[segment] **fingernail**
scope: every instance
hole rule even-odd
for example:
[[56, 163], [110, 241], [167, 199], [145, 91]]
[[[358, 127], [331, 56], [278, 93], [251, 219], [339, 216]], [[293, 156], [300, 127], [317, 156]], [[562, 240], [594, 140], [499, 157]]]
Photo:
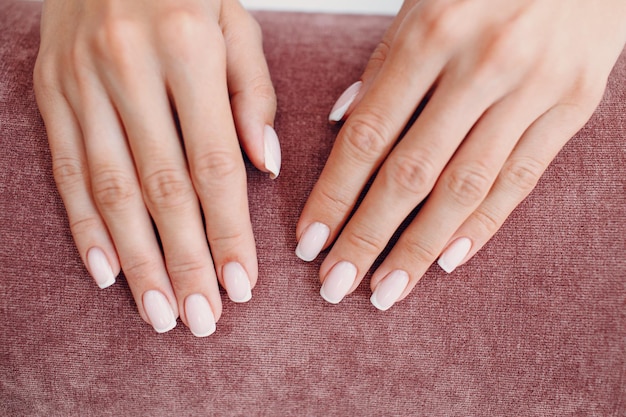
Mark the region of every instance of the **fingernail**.
[[403, 293], [409, 281], [409, 277], [408, 273], [402, 270], [395, 270], [387, 275], [377, 286], [370, 299], [371, 302], [378, 310], [385, 311], [392, 307], [393, 305]]
[[346, 89], [339, 98], [334, 105], [330, 113], [329, 117], [329, 121], [333, 122], [337, 122], [343, 119], [344, 116], [350, 106], [358, 94], [362, 85], [362, 81], [358, 81]]
[[100, 248], [94, 247], [87, 252], [87, 261], [89, 270], [97, 285], [102, 289], [109, 287], [115, 283], [115, 276], [104, 252]]
[[252, 296], [251, 291], [251, 287], [248, 275], [242, 265], [236, 262], [230, 262], [224, 266], [222, 272], [225, 286], [229, 297], [233, 302], [242, 303], [249, 301]]
[[270, 179], [276, 179], [279, 175], [281, 167], [281, 150], [279, 141], [275, 130], [271, 126], [267, 125], [264, 128], [264, 149], [265, 167], [270, 173]]
[[308, 262], [314, 260], [319, 254], [323, 248], [330, 234], [330, 230], [328, 226], [319, 222], [315, 222], [308, 226], [301, 237], [295, 252], [298, 257], [304, 261]]
[[166, 297], [160, 292], [156, 290], [149, 290], [143, 294], [143, 305], [151, 324], [158, 333], [164, 333], [173, 329], [176, 325], [176, 318], [172, 309]]
[[325, 301], [334, 304], [338, 304], [346, 295], [354, 283], [357, 273], [356, 267], [350, 262], [343, 261], [336, 264], [327, 275], [320, 290], [320, 294]]
[[210, 305], [204, 295], [200, 294], [192, 294], [187, 297], [185, 301], [185, 313], [191, 332], [197, 337], [207, 337], [215, 332], [216, 328], [215, 318]]
[[437, 263], [445, 272], [449, 273], [453, 272], [466, 257], [471, 249], [472, 243], [470, 239], [464, 237], [456, 240], [443, 252]]

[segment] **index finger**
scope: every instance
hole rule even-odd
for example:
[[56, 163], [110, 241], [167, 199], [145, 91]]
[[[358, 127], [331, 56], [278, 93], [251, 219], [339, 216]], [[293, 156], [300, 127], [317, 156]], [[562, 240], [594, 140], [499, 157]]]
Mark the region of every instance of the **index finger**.
[[415, 33], [410, 31], [394, 44], [388, 59], [383, 65], [378, 76], [346, 122], [339, 134], [322, 173], [310, 195], [301, 215], [296, 232], [298, 241], [297, 256], [306, 261], [313, 260], [326, 245], [335, 238], [349, 216], [366, 184], [386, 157], [420, 103], [435, 81], [445, 63], [444, 53], [439, 51], [414, 50], [420, 43], [415, 41]]

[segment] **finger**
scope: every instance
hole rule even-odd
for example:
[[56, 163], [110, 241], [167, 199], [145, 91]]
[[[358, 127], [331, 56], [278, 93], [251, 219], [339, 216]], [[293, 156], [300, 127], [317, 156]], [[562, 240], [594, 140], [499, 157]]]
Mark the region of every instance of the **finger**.
[[227, 70], [231, 107], [240, 141], [251, 162], [259, 169], [265, 172], [269, 172], [272, 179], [278, 177], [281, 165], [281, 151], [278, 138], [273, 128], [276, 109], [276, 97], [263, 51], [261, 28], [253, 17], [244, 10], [238, 2], [229, 2], [222, 8], [222, 25], [227, 51]]
[[[402, 222], [431, 191], [439, 175], [475, 123], [493, 102], [499, 98], [501, 88], [484, 89], [481, 82], [460, 82], [454, 76], [444, 78], [420, 117], [410, 129], [385, 162], [360, 206], [337, 240], [320, 268], [320, 276], [323, 284], [321, 292], [324, 299], [340, 301], [347, 293], [328, 294], [327, 287], [333, 286], [333, 281], [341, 278], [333, 271], [337, 263], [350, 262], [358, 273], [341, 287], [349, 293], [355, 289]], [[491, 94], [480, 94], [484, 90]]]
[[84, 151], [82, 133], [74, 114], [66, 99], [58, 91], [43, 85], [44, 81], [36, 75], [36, 91], [38, 104], [46, 126], [52, 157], [53, 171], [59, 192], [65, 205], [73, 237], [81, 257], [92, 277], [100, 288], [105, 288], [115, 283], [115, 279], [120, 271], [119, 259], [103, 220], [99, 214], [90, 193], [90, 186], [88, 169]]
[[[366, 183], [384, 159], [422, 100], [440, 74], [453, 49], [440, 47], [442, 37], [449, 43], [452, 37], [434, 36], [424, 28], [407, 24], [401, 27], [402, 35], [397, 36], [401, 41], [394, 45], [377, 78], [340, 132], [323, 171], [304, 208], [297, 228], [298, 248], [296, 254], [304, 260], [312, 260], [337, 234], [349, 215]], [[467, 20], [462, 13], [467, 12], [468, 2], [459, 2], [457, 8], [448, 15], [447, 25], [457, 24], [460, 28], [453, 38], [460, 39], [468, 29]], [[311, 233], [323, 229], [325, 233]]]
[[377, 76], [383, 64], [389, 55], [390, 49], [399, 27], [404, 20], [409, 11], [415, 5], [407, 1], [403, 5], [385, 33], [379, 44], [375, 48], [360, 79], [345, 90], [339, 97], [333, 106], [329, 114], [329, 122], [334, 123], [344, 120], [349, 116], [358, 104]]
[[[118, 48], [114, 69], [108, 73], [108, 87], [115, 101], [125, 128], [139, 178], [144, 202], [158, 229], [169, 277], [183, 322], [198, 336], [207, 336], [215, 330], [215, 323], [221, 313], [221, 305], [214, 267], [204, 231], [199, 204], [173, 118], [165, 85], [167, 81], [151, 64], [156, 60], [164, 65], [165, 78], [171, 70], [166, 63], [183, 67], [197, 65], [198, 48], [192, 49], [201, 38], [203, 46], [207, 39], [205, 29], [211, 23], [204, 20], [203, 15], [180, 11], [166, 15], [160, 22], [157, 43], [161, 48], [159, 53], [146, 49], [141, 59], [133, 59], [133, 66], [124, 64], [136, 51], [133, 41], [140, 43], [133, 37]], [[174, 105], [177, 109], [185, 135], [185, 109], [177, 107], [179, 97], [173, 97]], [[145, 278], [142, 283], [135, 284], [145, 290], [157, 283]], [[169, 84], [171, 91], [176, 91], [177, 85]]]
[[[198, 45], [199, 50], [194, 50], [193, 42], [188, 43], [190, 49], [184, 55], [191, 60], [165, 60], [173, 64], [167, 65], [166, 72], [179, 113], [193, 185], [200, 199], [206, 222], [206, 231], [218, 278], [234, 302], [247, 302], [251, 296], [251, 289], [256, 283], [258, 272], [256, 250], [248, 206], [245, 168], [234, 125], [225, 76], [226, 62], [223, 37], [218, 30], [209, 30], [201, 37], [210, 41]], [[212, 292], [210, 297], [219, 297], [218, 292]], [[205, 50], [208, 43], [210, 50]]]
[[492, 238], [515, 208], [527, 197], [534, 188], [545, 170], [565, 144], [588, 120], [590, 113], [569, 106], [557, 105], [547, 112], [528, 129], [506, 162], [490, 192], [482, 203], [453, 235], [438, 262], [445, 271], [450, 272], [470, 259]]
[[119, 255], [121, 264], [142, 318], [159, 333], [166, 332], [175, 327], [178, 314], [175, 298], [163, 261], [160, 248], [153, 230], [152, 222], [143, 200], [141, 191], [123, 129], [106, 91], [92, 72], [80, 72], [74, 77], [78, 84], [75, 108], [79, 109], [77, 113], [85, 136], [84, 145], [89, 168], [93, 198], [110, 232]]
[[416, 217], [402, 235], [384, 262], [373, 275], [371, 285], [374, 292], [372, 303], [382, 309], [389, 308], [396, 300], [380, 301], [376, 289], [384, 281], [398, 271], [404, 271], [409, 277], [409, 281], [405, 288], [398, 288], [394, 295], [401, 299], [408, 294], [429, 267], [434, 262], [458, 227], [469, 217], [485, 198], [492, 186], [501, 168], [525, 130], [551, 106], [549, 94], [543, 98], [535, 87], [528, 87], [512, 93], [489, 109], [481, 119], [461, 146], [440, 176], [430, 196]]
[[[340, 131], [323, 171], [309, 197], [300, 217], [297, 228], [298, 247], [296, 253], [302, 260], [309, 261], [315, 259], [321, 250], [334, 238], [352, 210], [361, 191], [388, 153], [415, 109], [415, 103], [421, 99], [434, 81], [443, 64], [436, 59], [429, 60], [426, 65], [418, 66], [411, 63], [402, 62], [401, 52], [393, 52], [390, 65], [386, 66], [377, 81], [369, 90], [358, 107]], [[415, 73], [410, 75], [404, 68], [415, 66]]]

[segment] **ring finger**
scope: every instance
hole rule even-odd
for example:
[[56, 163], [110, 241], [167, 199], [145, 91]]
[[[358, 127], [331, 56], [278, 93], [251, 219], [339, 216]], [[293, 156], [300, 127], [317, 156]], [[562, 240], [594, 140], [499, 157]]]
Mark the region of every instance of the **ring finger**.
[[479, 121], [440, 176], [430, 196], [416, 217], [404, 232], [387, 258], [373, 275], [371, 285], [373, 290], [372, 303], [381, 310], [386, 310], [395, 302], [407, 295], [430, 266], [434, 262], [458, 227], [468, 218], [486, 197], [503, 165], [526, 129], [551, 106], [550, 95], [541, 96], [534, 85], [512, 93], [490, 108]]
[[165, 267], [149, 214], [146, 209], [132, 159], [120, 121], [103, 87], [97, 81], [76, 77], [82, 83], [80, 102], [75, 102], [73, 108], [78, 109], [85, 140], [85, 151], [87, 156], [94, 199], [112, 237], [127, 279], [142, 318], [153, 326], [157, 332], [167, 332], [175, 326], [178, 313], [175, 299]]

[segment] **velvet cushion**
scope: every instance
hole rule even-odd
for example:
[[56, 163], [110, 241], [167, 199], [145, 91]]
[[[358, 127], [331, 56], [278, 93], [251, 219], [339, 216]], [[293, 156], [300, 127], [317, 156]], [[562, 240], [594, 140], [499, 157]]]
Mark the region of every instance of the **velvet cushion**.
[[590, 122], [560, 153], [530, 197], [523, 202], [492, 241], [474, 259], [450, 276], [433, 266], [410, 296], [386, 313], [379, 312], [369, 304], [369, 278], [338, 307], [319, 298], [318, 261], [306, 265], [294, 256], [296, 220], [339, 131], [326, 122], [327, 113], [338, 95], [358, 77], [391, 18], [385, 17], [257, 13], [265, 34], [265, 48], [279, 100], [276, 128], [282, 142], [284, 159], [281, 177], [274, 182], [248, 165], [250, 204], [260, 263], [260, 279], [250, 303], [236, 306], [223, 293], [224, 313], [215, 335], [198, 340], [181, 324], [170, 333], [159, 335], [140, 319], [123, 276], [111, 289], [99, 290], [85, 271], [71, 238], [64, 209], [55, 188], [45, 132], [32, 92], [32, 72], [38, 46], [39, 3], [1, 3], [0, 11], [0, 416], [182, 416], [186, 415], [243, 416], [409, 416], [625, 416], [626, 409], [626, 54], [621, 58], [611, 76], [605, 98]]

